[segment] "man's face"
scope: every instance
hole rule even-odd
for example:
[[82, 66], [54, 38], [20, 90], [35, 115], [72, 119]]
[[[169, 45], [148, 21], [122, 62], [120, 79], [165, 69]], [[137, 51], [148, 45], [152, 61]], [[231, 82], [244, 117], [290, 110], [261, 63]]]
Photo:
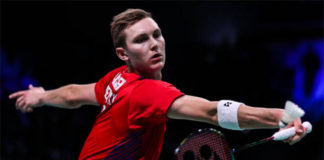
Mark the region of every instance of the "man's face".
[[161, 71], [165, 63], [165, 42], [160, 29], [156, 22], [151, 18], [144, 18], [131, 26], [125, 29], [124, 31], [126, 35], [126, 46], [127, 46], [125, 50], [129, 58], [128, 63], [132, 69], [136, 72], [147, 74], [154, 74], [157, 72]]

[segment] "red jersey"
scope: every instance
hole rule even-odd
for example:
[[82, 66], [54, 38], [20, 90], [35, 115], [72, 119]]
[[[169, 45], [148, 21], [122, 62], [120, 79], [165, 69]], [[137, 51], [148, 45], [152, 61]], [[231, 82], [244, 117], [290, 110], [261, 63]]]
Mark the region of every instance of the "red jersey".
[[162, 147], [166, 126], [167, 116], [166, 118], [167, 110], [175, 99], [183, 94], [171, 84], [157, 80], [144, 79], [134, 73], [127, 73], [127, 67], [123, 66], [110, 72], [97, 82], [95, 88], [95, 92], [97, 100], [101, 107], [101, 111], [98, 115], [91, 131], [84, 145], [79, 158], [80, 160], [89, 159], [128, 159], [155, 160], [159, 158]]

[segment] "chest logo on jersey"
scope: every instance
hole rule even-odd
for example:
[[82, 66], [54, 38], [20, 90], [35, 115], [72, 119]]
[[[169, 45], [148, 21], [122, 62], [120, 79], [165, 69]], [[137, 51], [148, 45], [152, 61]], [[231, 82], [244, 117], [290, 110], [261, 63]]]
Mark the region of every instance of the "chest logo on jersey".
[[117, 96], [117, 91], [118, 91], [120, 87], [124, 85], [126, 81], [121, 75], [121, 73], [118, 73], [114, 78], [112, 82], [113, 91], [112, 88], [111, 89], [110, 85], [107, 85], [105, 92], [104, 99], [105, 97], [106, 104], [111, 105], [114, 101]]

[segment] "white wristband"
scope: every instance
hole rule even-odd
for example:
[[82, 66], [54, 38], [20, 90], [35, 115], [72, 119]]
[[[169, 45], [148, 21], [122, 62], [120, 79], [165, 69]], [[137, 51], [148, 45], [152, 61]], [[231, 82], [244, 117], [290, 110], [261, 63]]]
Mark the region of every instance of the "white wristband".
[[221, 127], [224, 128], [234, 130], [243, 130], [239, 127], [238, 118], [238, 109], [242, 103], [233, 101], [231, 100], [222, 100], [218, 102], [217, 109], [218, 122]]

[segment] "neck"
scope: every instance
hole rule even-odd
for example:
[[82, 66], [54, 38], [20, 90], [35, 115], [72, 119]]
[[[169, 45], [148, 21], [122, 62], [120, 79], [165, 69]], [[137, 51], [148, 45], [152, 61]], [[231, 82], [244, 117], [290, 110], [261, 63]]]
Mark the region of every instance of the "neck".
[[128, 72], [133, 73], [135, 73], [145, 78], [149, 79], [158, 80], [162, 80], [162, 75], [161, 70], [159, 70], [155, 72], [141, 72], [132, 68], [128, 66]]
[[162, 80], [162, 75], [161, 71], [159, 71], [154, 74], [145, 74], [137, 73], [140, 75], [148, 79], [158, 80]]

